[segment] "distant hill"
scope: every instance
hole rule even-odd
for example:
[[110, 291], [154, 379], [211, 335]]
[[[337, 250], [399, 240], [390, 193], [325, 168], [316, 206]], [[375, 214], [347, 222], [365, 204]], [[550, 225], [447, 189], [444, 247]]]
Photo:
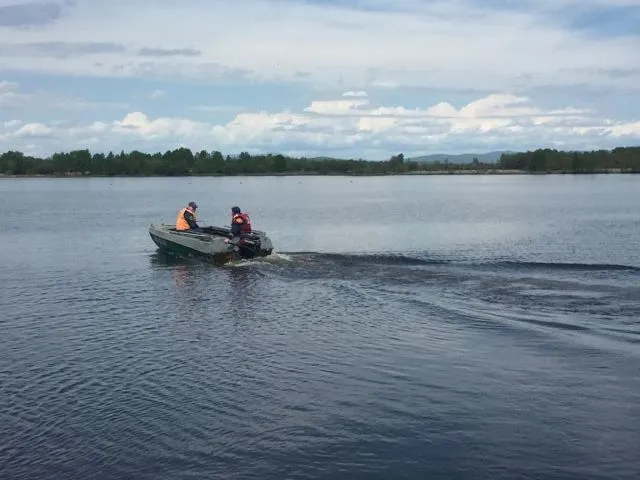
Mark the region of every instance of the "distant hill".
[[408, 158], [408, 160], [420, 163], [428, 163], [443, 162], [447, 160], [451, 163], [455, 163], [459, 164], [464, 163], [471, 163], [476, 156], [479, 162], [493, 163], [499, 160], [501, 155], [504, 153], [513, 153], [508, 151], [492, 151], [494, 152], [482, 153], [448, 154], [432, 154], [423, 156]]
[[[446, 160], [453, 164], [473, 163], [473, 159], [477, 157], [479, 162], [494, 163], [498, 161], [502, 153], [515, 153], [510, 151], [493, 151], [485, 153], [446, 154], [442, 153], [413, 157], [409, 157], [405, 156], [405, 161], [410, 161], [420, 163], [432, 163], [439, 162], [443, 163]], [[316, 156], [307, 158], [313, 161], [344, 161], [348, 159], [345, 157]], [[388, 161], [388, 158], [383, 159]]]

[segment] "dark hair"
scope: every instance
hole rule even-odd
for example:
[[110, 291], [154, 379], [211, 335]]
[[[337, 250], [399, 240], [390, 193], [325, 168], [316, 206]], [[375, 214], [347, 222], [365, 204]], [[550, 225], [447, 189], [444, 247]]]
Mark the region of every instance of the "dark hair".
[[238, 214], [242, 212], [241, 211], [240, 207], [236, 206], [233, 206], [235, 207], [231, 207], [233, 208], [231, 209], [234, 214]]

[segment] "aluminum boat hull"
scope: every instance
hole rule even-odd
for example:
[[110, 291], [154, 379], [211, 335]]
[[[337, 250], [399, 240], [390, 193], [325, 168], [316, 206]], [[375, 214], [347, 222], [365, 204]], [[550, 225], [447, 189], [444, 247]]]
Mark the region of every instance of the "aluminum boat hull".
[[188, 257], [198, 257], [206, 261], [217, 264], [222, 264], [241, 259], [246, 259], [258, 257], [265, 257], [271, 254], [273, 250], [272, 242], [265, 232], [253, 230], [252, 234], [246, 235], [235, 245], [226, 242], [231, 229], [217, 226], [204, 227], [199, 231], [177, 231], [174, 225], [162, 224], [151, 224], [149, 228], [149, 234], [153, 242], [162, 250], [178, 255]]

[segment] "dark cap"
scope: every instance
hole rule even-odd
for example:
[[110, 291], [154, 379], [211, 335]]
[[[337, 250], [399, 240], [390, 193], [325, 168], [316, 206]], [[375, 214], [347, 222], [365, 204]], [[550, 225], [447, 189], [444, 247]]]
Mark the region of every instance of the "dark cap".
[[231, 211], [233, 212], [231, 213], [237, 214], [241, 213], [241, 211], [240, 207], [236, 206], [235, 206], [233, 207], [232, 207]]
[[193, 201], [192, 201], [190, 202], [189, 202], [188, 206], [194, 208], [198, 208], [197, 204]]

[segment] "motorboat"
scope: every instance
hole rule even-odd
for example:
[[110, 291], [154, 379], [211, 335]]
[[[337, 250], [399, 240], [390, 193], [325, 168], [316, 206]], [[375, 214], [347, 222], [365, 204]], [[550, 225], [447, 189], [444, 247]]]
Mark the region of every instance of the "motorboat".
[[244, 234], [239, 238], [230, 240], [230, 228], [215, 226], [207, 226], [192, 230], [180, 231], [176, 230], [175, 225], [162, 223], [156, 224], [152, 223], [149, 228], [149, 235], [158, 248], [181, 256], [198, 257], [215, 264], [223, 264], [241, 259], [249, 259], [257, 257], [266, 257], [272, 253], [273, 247], [271, 240], [265, 232], [255, 230], [249, 234]]

